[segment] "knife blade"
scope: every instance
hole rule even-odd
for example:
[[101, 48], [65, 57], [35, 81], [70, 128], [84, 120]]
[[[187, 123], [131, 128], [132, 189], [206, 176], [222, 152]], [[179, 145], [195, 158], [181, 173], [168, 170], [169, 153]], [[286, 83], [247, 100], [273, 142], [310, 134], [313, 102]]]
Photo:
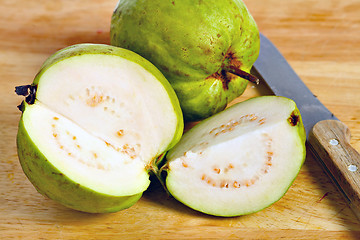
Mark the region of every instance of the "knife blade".
[[325, 107], [303, 82], [272, 42], [264, 35], [260, 33], [260, 52], [257, 60], [254, 65], [255, 74], [259, 77], [260, 81], [265, 82], [275, 95], [286, 97], [294, 100], [301, 114], [307, 136], [307, 144], [310, 150], [338, 189], [340, 191], [358, 219], [360, 219], [360, 155], [350, 144], [350, 129]]

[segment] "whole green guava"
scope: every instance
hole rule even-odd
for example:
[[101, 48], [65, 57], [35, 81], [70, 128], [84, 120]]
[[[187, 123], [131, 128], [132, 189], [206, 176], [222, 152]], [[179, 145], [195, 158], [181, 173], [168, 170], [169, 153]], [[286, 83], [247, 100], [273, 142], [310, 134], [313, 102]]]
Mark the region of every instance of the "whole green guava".
[[253, 81], [255, 77], [248, 73], [258, 56], [260, 45], [258, 28], [253, 18], [244, 4], [241, 0], [153, 0], [120, 0], [113, 14], [111, 24], [111, 44], [129, 49], [143, 56], [155, 65], [165, 76], [169, 80], [179, 99], [186, 120], [190, 121], [204, 119], [224, 109], [229, 102], [243, 93], [247, 85], [248, 80]]

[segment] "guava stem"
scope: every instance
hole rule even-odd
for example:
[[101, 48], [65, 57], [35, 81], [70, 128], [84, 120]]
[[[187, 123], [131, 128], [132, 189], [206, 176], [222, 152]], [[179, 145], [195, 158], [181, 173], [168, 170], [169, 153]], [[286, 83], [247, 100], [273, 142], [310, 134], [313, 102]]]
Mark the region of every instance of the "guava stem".
[[26, 97], [25, 100], [28, 104], [33, 104], [35, 102], [37, 86], [35, 85], [22, 85], [24, 86], [19, 86], [15, 87], [15, 93], [18, 95], [24, 96]]
[[224, 70], [230, 73], [234, 74], [251, 82], [257, 85], [259, 84], [259, 79], [255, 76], [240, 69], [233, 66], [229, 66], [224, 69]]
[[28, 96], [29, 94], [29, 90], [31, 86], [32, 85], [24, 85], [22, 86], [16, 86], [15, 89], [15, 93], [18, 95], [24, 96]]

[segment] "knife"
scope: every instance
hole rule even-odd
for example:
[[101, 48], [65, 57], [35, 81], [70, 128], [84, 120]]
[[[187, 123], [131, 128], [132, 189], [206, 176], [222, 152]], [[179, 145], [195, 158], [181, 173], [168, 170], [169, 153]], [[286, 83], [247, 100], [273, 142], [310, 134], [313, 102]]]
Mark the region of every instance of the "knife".
[[307, 137], [307, 144], [310, 150], [338, 189], [340, 191], [358, 219], [360, 219], [360, 155], [350, 144], [350, 129], [327, 109], [307, 87], [291, 67], [286, 60], [269, 39], [260, 33], [260, 53], [258, 58], [254, 65], [255, 74], [259, 77], [260, 81], [265, 82], [275, 95], [286, 97], [294, 100], [301, 114]]

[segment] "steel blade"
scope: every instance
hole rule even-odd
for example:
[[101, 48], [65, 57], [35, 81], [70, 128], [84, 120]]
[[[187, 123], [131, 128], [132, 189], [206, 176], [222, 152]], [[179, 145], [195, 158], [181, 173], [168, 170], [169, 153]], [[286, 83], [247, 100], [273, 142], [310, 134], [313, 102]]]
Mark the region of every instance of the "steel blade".
[[283, 56], [270, 40], [262, 34], [260, 34], [260, 53], [258, 58], [254, 65], [255, 70], [261, 81], [264, 81], [269, 87], [275, 95], [287, 97], [295, 101], [302, 117], [307, 136], [312, 128], [318, 121], [331, 119], [338, 120], [317, 98], [302, 81]]

